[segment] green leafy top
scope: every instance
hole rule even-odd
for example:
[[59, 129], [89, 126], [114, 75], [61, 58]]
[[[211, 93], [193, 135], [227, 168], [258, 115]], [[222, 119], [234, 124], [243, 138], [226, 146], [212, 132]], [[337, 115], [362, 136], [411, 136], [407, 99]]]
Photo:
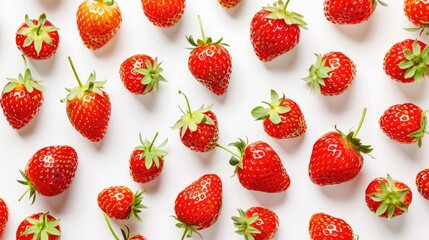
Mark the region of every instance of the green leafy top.
[[50, 32], [54, 32], [59, 30], [59, 28], [52, 26], [43, 26], [46, 22], [46, 16], [44, 13], [40, 15], [36, 25], [26, 14], [25, 16], [25, 22], [27, 26], [21, 29], [16, 33], [18, 34], [26, 36], [23, 47], [26, 47], [33, 44], [38, 55], [41, 51], [43, 42], [44, 42], [52, 46], [53, 45], [53, 41], [49, 34]]
[[153, 65], [148, 59], [147, 59], [145, 63], [145, 68], [143, 68], [135, 69], [135, 71], [143, 75], [144, 75], [144, 77], [141, 81], [142, 84], [146, 86], [146, 87], [143, 93], [147, 93], [151, 91], [153, 89], [156, 93], [159, 88], [159, 81], [166, 82], [168, 81], [160, 74], [163, 70], [160, 66], [161, 66], [162, 62], [158, 62], [158, 58], [155, 58], [154, 63]]
[[429, 46], [426, 46], [422, 51], [420, 45], [416, 39], [412, 46], [412, 50], [408, 49], [404, 49], [403, 53], [406, 59], [402, 61], [397, 65], [401, 69], [406, 69], [405, 78], [413, 78], [417, 82], [421, 82], [424, 75], [429, 75], [429, 54], [428, 56], [429, 50]]
[[235, 231], [237, 234], [242, 235], [244, 236], [245, 240], [255, 240], [254, 235], [262, 233], [258, 230], [258, 229], [252, 226], [258, 219], [259, 217], [257, 214], [251, 217], [247, 217], [244, 211], [240, 209], [237, 209], [239, 213], [239, 216], [233, 216], [232, 219], [234, 223], [234, 226], [239, 229]]
[[421, 34], [425, 33], [427, 37], [429, 34], [429, 22], [427, 21], [421, 21], [421, 26], [417, 27], [405, 28], [404, 29], [409, 32], [419, 32], [419, 35], [423, 35]]
[[49, 240], [49, 236], [51, 235], [56, 236], [61, 236], [61, 232], [55, 227], [59, 226], [59, 220], [48, 220], [48, 213], [44, 213], [39, 216], [39, 219], [29, 218], [25, 219], [32, 225], [26, 229], [20, 236], [31, 235], [33, 235], [33, 240]]
[[229, 162], [231, 166], [235, 166], [234, 175], [237, 173], [238, 169], [239, 168], [243, 168], [243, 162], [242, 162], [245, 151], [246, 148], [248, 144], [248, 140], [247, 139], [245, 140], [239, 138], [238, 141], [228, 144], [228, 146], [232, 146], [238, 149], [238, 153], [234, 152], [223, 146], [219, 144], [215, 145], [218, 147], [228, 152], [232, 155], [229, 161]]
[[278, 94], [275, 90], [271, 90], [271, 103], [265, 102], [267, 101], [262, 101], [262, 103], [268, 105], [268, 108], [264, 108], [263, 106], [258, 106], [253, 109], [252, 109], [251, 113], [255, 120], [263, 120], [269, 117], [270, 121], [275, 124], [279, 124], [281, 121], [280, 114], [283, 114], [288, 112], [292, 109], [288, 106], [281, 106], [281, 105], [285, 99], [285, 95], [283, 95], [280, 99]]
[[137, 220], [142, 221], [142, 220], [138, 214], [141, 213], [141, 209], [147, 208], [146, 206], [141, 203], [143, 199], [143, 193], [144, 193], [147, 191], [145, 190], [141, 191], [137, 191], [134, 195], [134, 200], [131, 206], [131, 211], [128, 216], [127, 219], [130, 219], [133, 215]]
[[423, 138], [425, 134], [429, 134], [429, 132], [426, 128], [427, 124], [427, 118], [426, 114], [429, 110], [427, 110], [422, 113], [420, 124], [420, 129], [410, 134], [409, 136], [414, 138], [417, 142], [418, 140], [418, 147], [420, 148], [422, 145], [422, 138]]
[[167, 138], [163, 143], [162, 143], [158, 146], [154, 146], [154, 143], [158, 135], [158, 131], [152, 141], [150, 141], [147, 139], [143, 140], [140, 132], [139, 136], [141, 145], [136, 147], [135, 149], [143, 151], [140, 157], [140, 159], [144, 159], [145, 162], [145, 166], [148, 170], [154, 163], [158, 169], [160, 164], [159, 160], [166, 156], [168, 153], [161, 149], [167, 144], [168, 140]]
[[184, 232], [181, 238], [181, 240], [184, 240], [186, 236], [186, 238], [188, 238], [192, 237], [192, 234], [195, 233], [201, 238], [199, 239], [203, 239], [200, 233], [197, 231], [200, 227], [196, 225], [190, 225], [184, 222], [177, 217], [175, 216], [170, 216], [172, 217], [179, 223], [176, 223], [176, 227], [185, 229], [184, 230]]
[[34, 203], [36, 199], [36, 189], [32, 182], [31, 181], [25, 173], [21, 170], [20, 169], [20, 174], [21, 174], [24, 180], [16, 180], [21, 184], [28, 186], [27, 190], [20, 196], [19, 201], [29, 192], [29, 199], [31, 199], [31, 204], [35, 204]]
[[316, 63], [310, 66], [309, 71], [309, 76], [301, 79], [310, 84], [311, 91], [314, 95], [314, 93], [320, 94], [321, 92], [321, 86], [325, 86], [325, 82], [324, 79], [328, 77], [330, 72], [334, 70], [333, 69], [325, 66], [326, 62], [327, 61], [323, 60], [321, 54], [315, 54], [317, 59], [316, 58]]
[[7, 78], [10, 82], [11, 83], [7, 84], [3, 90], [3, 93], [7, 93], [10, 92], [19, 86], [24, 86], [26, 90], [30, 93], [32, 93], [34, 89], [36, 89], [40, 91], [44, 91], [43, 90], [42, 86], [39, 85], [38, 81], [33, 80], [32, 78], [30, 69], [27, 66], [26, 60], [23, 54], [22, 56], [24, 63], [24, 74], [19, 73], [21, 74], [18, 75], [18, 79], [11, 78]]
[[223, 38], [221, 38], [218, 40], [214, 42], [213, 41], [211, 37], [206, 37], [204, 31], [200, 16], [198, 16], [198, 18], [200, 29], [202, 35], [202, 39], [197, 39], [196, 43], [195, 41], [192, 36], [193, 35], [186, 36], [186, 37], [188, 41], [193, 47], [189, 49], [191, 49], [193, 50], [200, 46], [214, 44], [214, 45], [218, 45], [229, 46], [228, 44], [222, 42]]
[[286, 10], [290, 0], [287, 0], [285, 5], [282, 0], [279, 0], [272, 5], [274, 6], [267, 6], [263, 8], [265, 10], [271, 13], [266, 16], [266, 18], [277, 20], [281, 19], [285, 21], [285, 23], [289, 25], [296, 24], [303, 28], [304, 29], [308, 29], [307, 27], [307, 23], [303, 20], [304, 16], [300, 14], [290, 11]]

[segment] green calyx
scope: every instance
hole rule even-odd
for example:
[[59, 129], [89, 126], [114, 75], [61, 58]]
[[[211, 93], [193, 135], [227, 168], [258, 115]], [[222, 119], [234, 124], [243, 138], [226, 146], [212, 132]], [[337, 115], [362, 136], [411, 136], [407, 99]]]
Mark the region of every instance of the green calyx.
[[175, 216], [170, 216], [172, 217], [177, 221], [176, 226], [176, 227], [185, 229], [184, 230], [184, 232], [181, 238], [181, 240], [183, 240], [186, 238], [191, 238], [193, 234], [194, 233], [195, 233], [202, 239], [203, 239], [200, 233], [197, 231], [200, 227], [196, 225], [190, 225], [184, 222], [177, 217]]
[[404, 49], [403, 53], [406, 59], [402, 61], [397, 65], [401, 69], [406, 69], [405, 78], [413, 78], [417, 82], [421, 82], [424, 76], [429, 74], [429, 54], [428, 56], [429, 50], [429, 46], [426, 46], [422, 51], [420, 45], [416, 39], [412, 46], [412, 50], [408, 49]]
[[234, 223], [234, 225], [238, 230], [234, 231], [238, 234], [244, 236], [245, 240], [255, 240], [254, 235], [262, 233], [258, 230], [258, 229], [252, 226], [258, 219], [259, 217], [257, 214], [251, 217], [247, 217], [244, 211], [240, 209], [237, 209], [239, 213], [239, 216], [233, 216], [232, 219]]
[[243, 162], [242, 162], [245, 151], [245, 147], [246, 148], [248, 144], [248, 140], [246, 138], [246, 141], [242, 139], [239, 138], [238, 141], [228, 144], [228, 146], [232, 146], [238, 149], [238, 153], [234, 152], [223, 146], [218, 144], [216, 146], [228, 152], [232, 155], [229, 161], [230, 165], [235, 167], [234, 174], [235, 176], [236, 172], [237, 174], [238, 168], [243, 168]]
[[49, 34], [50, 32], [54, 32], [59, 30], [59, 28], [52, 26], [43, 26], [46, 22], [46, 16], [44, 13], [40, 15], [36, 25], [26, 14], [25, 16], [25, 22], [27, 26], [19, 30], [17, 33], [18, 34], [26, 36], [23, 46], [25, 47], [30, 46], [32, 43], [38, 55], [42, 49], [42, 45], [44, 42], [52, 46], [53, 45], [53, 41]]
[[268, 105], [268, 109], [262, 106], [258, 106], [251, 110], [251, 113], [255, 120], [263, 120], [269, 117], [270, 121], [274, 124], [279, 124], [281, 121], [280, 114], [283, 114], [288, 112], [292, 109], [288, 106], [281, 106], [282, 102], [286, 99], [284, 94], [280, 99], [278, 94], [275, 90], [271, 90], [271, 103], [269, 103], [264, 101], [261, 103]]
[[[104, 217], [109, 229], [113, 236], [115, 240], [120, 240], [118, 236], [113, 229], [113, 228], [109, 219], [108, 215], [105, 212]], [[126, 227], [125, 225], [125, 229], [121, 229], [121, 233], [124, 240], [128, 240], [135, 236], [136, 236], [136, 234], [130, 235], [130, 230], [127, 225]]]
[[272, 5], [274, 6], [267, 6], [262, 8], [270, 13], [265, 17], [267, 18], [275, 20], [284, 20], [286, 24], [291, 25], [296, 24], [303, 28], [304, 29], [308, 29], [307, 27], [307, 23], [303, 20], [304, 16], [300, 14], [290, 11], [286, 10], [290, 0], [287, 0], [285, 5], [282, 0], [279, 0]]
[[135, 69], [135, 71], [143, 75], [144, 75], [144, 77], [141, 81], [142, 84], [146, 86], [146, 87], [143, 93], [147, 93], [151, 91], [152, 89], [156, 92], [158, 91], [159, 87], [159, 82], [167, 82], [167, 80], [160, 74], [163, 70], [161, 67], [162, 62], [158, 62], [159, 61], [156, 57], [153, 64], [148, 60], [147, 59], [145, 63], [147, 68], [143, 68]]
[[24, 74], [19, 73], [18, 78], [19, 79], [9, 78], [6, 79], [10, 81], [3, 90], [3, 93], [7, 93], [13, 91], [16, 87], [20, 86], [24, 86], [26, 90], [30, 93], [32, 93], [34, 89], [36, 89], [40, 91], [43, 91], [43, 86], [39, 85], [38, 81], [33, 80], [32, 78], [30, 69], [27, 67], [27, 63], [24, 55], [22, 55], [22, 56], [24, 63]]
[[414, 140], [418, 142], [418, 147], [420, 148], [422, 145], [422, 140], [425, 134], [429, 134], [429, 131], [426, 129], [427, 125], [427, 118], [426, 113], [429, 111], [427, 110], [422, 113], [420, 124], [420, 129], [410, 134], [409, 136], [414, 138]]
[[189, 48], [193, 50], [200, 46], [214, 44], [212, 45], [217, 45], [230, 46], [227, 44], [222, 42], [223, 38], [221, 38], [215, 42], [214, 43], [211, 37], [206, 37], [204, 31], [204, 30], [200, 16], [198, 14], [198, 20], [202, 37], [201, 39], [197, 39], [197, 41], [194, 40], [192, 36], [193, 35], [186, 36], [186, 37], [188, 41], [193, 47], [191, 48]]
[[100, 2], [101, 2], [108, 6], [112, 6], [115, 2], [114, 0], [94, 0]]
[[140, 157], [140, 159], [144, 159], [146, 169], [150, 169], [154, 163], [157, 168], [161, 167], [160, 166], [160, 160], [168, 154], [166, 151], [162, 150], [162, 148], [166, 146], [168, 140], [167, 138], [164, 142], [157, 146], [153, 145], [158, 135], [158, 131], [152, 141], [150, 141], [147, 139], [143, 140], [140, 132], [139, 136], [141, 145], [136, 147], [137, 148], [134, 149], [143, 151]]
[[316, 56], [316, 63], [310, 66], [309, 71], [309, 76], [301, 79], [310, 84], [310, 88], [312, 93], [315, 94], [315, 93], [320, 94], [321, 92], [321, 86], [325, 86], [325, 84], [324, 79], [328, 77], [330, 72], [334, 70], [333, 69], [325, 66], [326, 62], [327, 61], [323, 60], [321, 54], [315, 54]]
[[381, 202], [380, 206], [376, 209], [376, 215], [379, 216], [387, 212], [388, 219], [392, 218], [394, 214], [395, 208], [398, 208], [403, 211], [407, 211], [407, 207], [403, 201], [405, 196], [410, 190], [409, 188], [403, 189], [399, 189], [395, 187], [394, 181], [388, 173], [387, 176], [387, 185], [385, 181], [380, 181], [381, 192], [371, 193], [373, 194], [368, 195], [371, 199], [377, 202]]
[[134, 199], [133, 202], [131, 206], [131, 210], [127, 218], [128, 219], [129, 219], [134, 216], [137, 220], [142, 221], [142, 220], [139, 215], [140, 212], [141, 214], [141, 210], [147, 208], [146, 206], [141, 203], [143, 199], [143, 193], [147, 191], [145, 190], [141, 191], [137, 191], [134, 195]]
[[22, 234], [21, 232], [21, 236], [32, 235], [33, 235], [33, 240], [49, 240], [51, 235], [54, 236], [61, 236], [61, 232], [55, 227], [59, 226], [59, 220], [48, 220], [48, 213], [44, 213], [39, 216], [39, 219], [29, 218], [25, 219], [32, 225], [26, 229]]
[[21, 170], [20, 169], [20, 174], [21, 174], [24, 180], [17, 180], [19, 183], [28, 187], [26, 191], [22, 194], [18, 200], [21, 201], [24, 196], [28, 193], [29, 193], [29, 199], [31, 199], [31, 204], [35, 204], [34, 203], [36, 199], [36, 194], [37, 192], [34, 185], [33, 184], [26, 174]]
[[419, 35], [423, 35], [421, 34], [425, 33], [427, 37], [429, 34], [429, 22], [423, 21], [421, 21], [421, 25], [420, 27], [404, 28], [406, 31], [411, 32], [419, 32]]

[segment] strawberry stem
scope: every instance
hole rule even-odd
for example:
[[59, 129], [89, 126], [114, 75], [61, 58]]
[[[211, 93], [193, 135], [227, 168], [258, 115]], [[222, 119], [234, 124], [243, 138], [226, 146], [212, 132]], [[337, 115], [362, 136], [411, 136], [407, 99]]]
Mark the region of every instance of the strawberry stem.
[[198, 19], [200, 30], [202, 35], [202, 39], [204, 43], [206, 42], [206, 38], [203, 27], [201, 19], [199, 15], [198, 14]]
[[363, 112], [361, 118], [359, 122], [356, 130], [353, 135], [353, 138], [355, 138], [360, 130], [362, 125], [365, 118], [366, 112], [367, 112], [367, 108], [365, 107], [363, 110]]
[[107, 224], [109, 228], [109, 229], [116, 240], [120, 240], [119, 238], [114, 231], [112, 227], [109, 219], [107, 215], [108, 214], [104, 214], [104, 217]]
[[238, 158], [241, 159], [241, 156], [238, 154], [234, 152], [233, 152], [227, 148], [219, 144], [216, 144], [216, 146], [228, 152]]
[[24, 72], [28, 69], [27, 64], [26, 58], [25, 58], [24, 54], [20, 55], [22, 56], [24, 63], [24, 69], [25, 67]]
[[290, 1], [291, 0], [287, 0], [283, 8], [283, 12], [286, 12], [287, 7]]
[[188, 113], [191, 118], [192, 118], [192, 110], [189, 103], [187, 96], [180, 90], [178, 91], [180, 95], [181, 93], [185, 98], [188, 110]]
[[24, 196], [30, 191], [30, 188], [29, 188], [19, 197], [18, 201], [21, 201]]
[[185, 228], [185, 230], [181, 238], [181, 240], [184, 240], [187, 234], [188, 230], [188, 228]]
[[148, 151], [150, 152], [153, 145], [158, 135], [158, 132], [157, 132], [152, 141], [149, 147]]
[[68, 60], [70, 64], [76, 79], [78, 81], [79, 87], [82, 87], [82, 83], [77, 73], [71, 58], [72, 57], [68, 56]]

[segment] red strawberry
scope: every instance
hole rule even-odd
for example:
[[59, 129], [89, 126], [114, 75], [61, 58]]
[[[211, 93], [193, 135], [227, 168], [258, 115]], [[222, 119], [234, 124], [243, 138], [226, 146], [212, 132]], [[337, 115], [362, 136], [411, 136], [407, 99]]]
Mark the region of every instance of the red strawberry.
[[18, 227], [16, 234], [16, 240], [60, 240], [61, 236], [61, 229], [59, 223], [59, 221], [48, 213], [38, 213], [30, 216], [23, 220]]
[[288, 0], [284, 5], [282, 0], [278, 0], [273, 6], [268, 6], [257, 12], [252, 19], [250, 30], [251, 36], [250, 36], [254, 51], [260, 60], [266, 62], [270, 61], [279, 56], [293, 49], [298, 44], [300, 37], [300, 27], [307, 29], [306, 24], [303, 20], [303, 16], [294, 12], [286, 10], [290, 0]]
[[122, 20], [122, 14], [120, 9], [115, 0], [86, 0], [79, 5], [76, 15], [78, 30], [84, 44], [89, 49], [96, 50], [107, 44], [116, 34], [120, 27]]
[[424, 169], [417, 174], [416, 179], [416, 184], [418, 191], [425, 199], [429, 200], [429, 169]]
[[284, 93], [281, 99], [275, 90], [271, 90], [271, 103], [263, 101], [262, 103], [268, 105], [268, 109], [261, 106], [255, 107], [251, 112], [252, 116], [257, 120], [263, 120], [263, 127], [266, 133], [271, 136], [278, 139], [291, 138], [297, 137], [303, 135], [306, 131], [307, 128], [305, 120], [300, 108], [297, 103], [290, 99], [285, 98]]
[[424, 0], [405, 0], [404, 3], [404, 10], [405, 14], [409, 20], [411, 22], [417, 26], [416, 28], [408, 28], [405, 30], [416, 31], [420, 31], [420, 34], [424, 32], [428, 35], [429, 35], [429, 2]]
[[0, 238], [1, 238], [6, 227], [8, 220], [9, 215], [9, 211], [7, 206], [5, 202], [1, 197], [0, 199]]
[[72, 89], [65, 88], [69, 93], [66, 98], [62, 99], [61, 101], [66, 103], [66, 111], [69, 119], [74, 128], [86, 138], [94, 142], [99, 142], [104, 138], [109, 122], [111, 110], [111, 105], [109, 95], [105, 92], [102, 89], [106, 81], [96, 81], [96, 73], [91, 73], [86, 83], [82, 84], [77, 74], [71, 59], [69, 56], [69, 61], [76, 78], [79, 86]]
[[25, 193], [19, 199], [20, 201], [27, 192], [31, 193], [29, 194], [33, 204], [36, 198], [36, 192], [45, 196], [55, 196], [63, 192], [68, 189], [74, 179], [78, 164], [78, 157], [76, 152], [72, 147], [65, 145], [60, 145], [56, 146], [49, 146], [39, 149], [30, 159], [27, 164], [24, 172], [20, 171], [24, 179], [17, 181], [24, 185], [29, 186]]
[[184, 12], [185, 6], [185, 0], [171, 0], [167, 1], [151, 0], [142, 0], [142, 6], [144, 13], [151, 23], [152, 22], [155, 26], [162, 27], [170, 27], [176, 24], [181, 18]]
[[384, 112], [380, 118], [379, 123], [380, 127], [387, 136], [392, 139], [400, 143], [409, 144], [417, 142], [420, 148], [422, 144], [422, 139], [424, 135], [429, 133], [426, 129], [427, 121], [426, 114], [426, 110], [424, 113], [421, 108], [416, 105], [412, 103], [405, 103], [401, 104], [398, 104], [391, 106], [386, 110]]
[[423, 77], [429, 75], [429, 66], [428, 68], [429, 57], [428, 53], [429, 51], [429, 47], [424, 43], [418, 40], [407, 39], [393, 45], [384, 56], [383, 64], [384, 70], [389, 77], [401, 83], [420, 82], [422, 81]]
[[206, 108], [203, 106], [199, 109], [195, 111], [192, 111], [187, 97], [183, 92], [179, 91], [179, 94], [182, 94], [185, 98], [187, 105], [188, 109], [186, 113], [182, 110], [183, 115], [181, 117], [172, 128], [175, 129], [180, 129], [180, 138], [183, 144], [187, 147], [193, 151], [200, 152], [208, 152], [214, 149], [216, 146], [219, 135], [218, 130], [218, 124], [217, 119], [214, 113], [210, 110], [212, 105]]
[[237, 148], [239, 153], [235, 153], [220, 145], [217, 146], [229, 152], [233, 155], [230, 160], [230, 164], [235, 167], [235, 171], [242, 186], [249, 190], [271, 193], [285, 191], [290, 185], [290, 178], [286, 171], [278, 154], [273, 150], [271, 146], [266, 143], [261, 141], [257, 141], [250, 144], [240, 138], [239, 141], [228, 144]]
[[233, 8], [238, 5], [241, 1], [242, 0], [218, 0], [219, 3], [225, 8]]
[[120, 69], [120, 76], [122, 81], [124, 85], [131, 93], [138, 94], [145, 94], [150, 92], [153, 90], [157, 91], [159, 87], [159, 82], [167, 80], [160, 74], [163, 70], [160, 66], [162, 62], [158, 63], [157, 57], [154, 61], [150, 56], [142, 54], [137, 54], [128, 58], [121, 64]]
[[207, 174], [202, 176], [192, 183], [179, 193], [175, 201], [175, 211], [176, 215], [175, 219], [180, 223], [175, 224], [178, 228], [185, 228], [182, 240], [186, 237], [191, 237], [193, 232], [199, 233], [195, 230], [201, 230], [209, 227], [216, 222], [221, 211], [222, 203], [222, 183], [220, 178], [215, 174]]
[[336, 128], [337, 132], [328, 132], [318, 139], [314, 144], [308, 169], [310, 178], [312, 182], [318, 185], [327, 185], [338, 184], [349, 181], [356, 177], [359, 173], [363, 164], [363, 158], [361, 153], [368, 154], [373, 150], [370, 145], [362, 145], [361, 140], [356, 137], [360, 129], [366, 114], [366, 108], [365, 108], [357, 128], [356, 131], [350, 131], [347, 135]]
[[160, 175], [163, 168], [164, 162], [164, 158], [167, 154], [167, 152], [161, 149], [167, 144], [167, 138], [163, 143], [158, 146], [155, 146], [154, 143], [158, 134], [157, 132], [155, 136], [151, 142], [147, 139], [143, 140], [140, 133], [140, 136], [139, 134], [141, 145], [136, 147], [132, 153], [130, 159], [130, 173], [134, 181], [140, 183], [146, 183], [151, 181]]
[[192, 75], [196, 79], [216, 95], [220, 96], [226, 93], [229, 84], [232, 67], [231, 57], [228, 51], [224, 46], [230, 46], [222, 42], [222, 38], [215, 42], [213, 42], [211, 37], [206, 37], [203, 28], [200, 17], [198, 16], [199, 23], [202, 35], [202, 39], [198, 39], [196, 42], [191, 35], [187, 37], [188, 42], [194, 47], [189, 56], [188, 63], [188, 67]]
[[32, 79], [31, 72], [26, 63], [24, 55], [22, 55], [24, 62], [24, 74], [19, 73], [18, 79], [8, 78], [10, 82], [4, 87], [0, 103], [2, 107], [5, 116], [10, 125], [15, 129], [20, 129], [28, 124], [36, 115], [39, 111], [42, 105], [44, 99], [43, 94], [43, 88], [38, 83], [38, 82]]
[[355, 79], [356, 71], [356, 66], [351, 59], [341, 52], [329, 52], [321, 56], [320, 54], [316, 54], [317, 59], [315, 64], [311, 65], [309, 69], [309, 76], [303, 79], [305, 82], [310, 83], [312, 93], [320, 93], [326, 96], [333, 96], [338, 95], [346, 91], [350, 86]]
[[143, 198], [142, 195], [144, 191], [133, 193], [128, 187], [122, 186], [112, 186], [102, 190], [99, 194], [97, 199], [98, 201], [98, 205], [102, 211], [106, 214], [111, 218], [118, 220], [122, 220], [129, 219], [133, 216], [140, 220], [139, 214], [142, 208], [147, 208], [141, 203]]
[[324, 5], [324, 12], [326, 19], [332, 23], [337, 24], [356, 24], [361, 23], [368, 20], [376, 8], [378, 2], [381, 6], [387, 6], [387, 4], [380, 0], [362, 0], [358, 1], [352, 0], [325, 0]]
[[353, 231], [350, 225], [342, 219], [334, 217], [324, 213], [316, 213], [311, 216], [309, 226], [309, 232], [311, 240], [349, 240], [358, 239], [357, 235], [354, 235]]
[[246, 240], [251, 240], [249, 239], [258, 240], [269, 240], [273, 239], [278, 229], [279, 225], [279, 220], [276, 214], [272, 211], [268, 209], [260, 207], [252, 207], [245, 212], [238, 208], [239, 216], [232, 217], [235, 227], [239, 229], [235, 232], [239, 234], [239, 235], [243, 235]]
[[59, 45], [59, 39], [58, 28], [53, 25], [50, 21], [46, 19], [46, 15], [44, 13], [40, 15], [39, 20], [34, 19], [30, 20], [27, 14], [25, 17], [25, 22], [19, 28], [16, 33], [16, 44], [19, 50], [26, 56], [33, 59], [40, 60], [49, 58], [55, 54]]
[[378, 216], [389, 219], [403, 214], [408, 210], [408, 208], [412, 201], [412, 193], [410, 189], [407, 185], [402, 182], [395, 180], [394, 181], [388, 173], [387, 178], [381, 177], [377, 178], [370, 182], [366, 189], [365, 194], [365, 198], [368, 208]]
[[[128, 227], [126, 226], [124, 227], [127, 229], [121, 229], [121, 233], [123, 237], [124, 240], [147, 240], [146, 238], [141, 235], [137, 234], [130, 234], [130, 231]], [[104, 217], [109, 229], [116, 240], [119, 240], [119, 238], [115, 232], [112, 227], [109, 219], [107, 215], [108, 214], [104, 214]]]

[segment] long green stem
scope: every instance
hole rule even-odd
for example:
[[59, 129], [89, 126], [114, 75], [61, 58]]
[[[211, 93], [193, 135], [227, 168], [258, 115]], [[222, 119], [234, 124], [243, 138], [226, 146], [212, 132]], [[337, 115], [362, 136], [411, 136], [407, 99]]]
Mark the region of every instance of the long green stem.
[[109, 228], [109, 229], [116, 240], [120, 240], [119, 238], [114, 231], [112, 227], [109, 219], [107, 215], [108, 214], [104, 214], [104, 217], [107, 224]]
[[18, 200], [21, 201], [24, 196], [30, 191], [30, 188], [28, 188], [19, 198]]
[[21, 56], [24, 62], [24, 69], [25, 67], [24, 72], [28, 69], [27, 64], [26, 58], [25, 57], [23, 53]]
[[82, 83], [77, 73], [71, 58], [69, 55], [68, 60], [70, 64], [76, 79], [77, 79], [79, 86], [82, 87]]
[[282, 10], [284, 11], [282, 12], [285, 12], [290, 1], [291, 0], [287, 0]]
[[181, 240], [184, 240], [187, 234], [188, 230], [188, 228], [185, 228], [185, 230], [181, 238]]
[[200, 16], [198, 14], [198, 18], [200, 30], [202, 35], [202, 39], [205, 44], [206, 40], [206, 39], [202, 23]]
[[150, 152], [153, 145], [158, 135], [158, 132], [157, 132], [152, 141], [149, 147], [148, 151]]
[[219, 144], [216, 144], [216, 146], [226, 151], [240, 159], [241, 157], [240, 155], [234, 152], [233, 152], [227, 148]]
[[188, 113], [191, 118], [192, 118], [192, 110], [190, 106], [190, 104], [186, 95], [180, 90], [179, 89], [179, 94], [182, 94], [185, 98], [188, 110]]
[[360, 130], [361, 127], [365, 118], [367, 110], [366, 106], [363, 110], [363, 112], [361, 118], [359, 122], [356, 130], [353, 135], [353, 138], [355, 138]]

